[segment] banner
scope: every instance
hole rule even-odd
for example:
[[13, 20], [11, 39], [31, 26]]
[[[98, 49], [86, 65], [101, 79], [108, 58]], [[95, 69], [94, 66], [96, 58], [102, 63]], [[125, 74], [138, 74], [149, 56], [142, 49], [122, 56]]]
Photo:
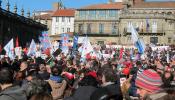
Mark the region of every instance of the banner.
[[61, 49], [64, 54], [68, 54], [69, 48], [68, 49], [69, 41], [69, 35], [64, 33], [65, 34], [61, 34], [61, 40], [62, 44]]

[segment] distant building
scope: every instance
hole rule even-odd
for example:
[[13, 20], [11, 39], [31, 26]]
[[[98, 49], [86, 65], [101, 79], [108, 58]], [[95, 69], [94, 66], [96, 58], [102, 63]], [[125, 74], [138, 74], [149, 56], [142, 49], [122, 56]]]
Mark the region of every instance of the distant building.
[[53, 11], [49, 10], [47, 11], [38, 11], [34, 12], [33, 18], [34, 20], [43, 24], [47, 26], [49, 36], [51, 33], [52, 17], [51, 16], [53, 13]]
[[131, 43], [131, 33], [129, 29], [129, 24], [132, 23], [137, 30], [140, 36], [140, 38], [143, 38], [145, 43], [148, 44], [152, 43], [155, 44], [175, 44], [175, 2], [146, 2], [143, 0], [125, 0], [125, 2], [123, 2], [126, 8], [126, 9], [123, 10], [120, 16], [120, 34], [121, 32], [123, 37], [122, 40], [124, 44], [128, 44]]
[[114, 3], [110, 1], [108, 4], [98, 4], [87, 6], [77, 9], [75, 19], [75, 33], [79, 33], [80, 36], [86, 36], [86, 35], [90, 38], [91, 42], [95, 43], [106, 44], [106, 43], [120, 41], [118, 40], [120, 39], [115, 37], [120, 37], [119, 28], [119, 23], [120, 14], [123, 8], [124, 7], [122, 3], [119, 2], [115, 3]]
[[71, 35], [73, 35], [74, 31], [74, 20], [75, 10], [73, 9], [59, 9], [53, 13], [52, 18], [52, 31], [50, 37], [51, 35], [52, 40], [60, 40], [60, 35], [63, 33], [67, 33]]
[[108, 0], [110, 1], [106, 4], [99, 4], [87, 6], [77, 9], [75, 19], [75, 32], [80, 34], [78, 35], [82, 36], [86, 36], [85, 35], [89, 36], [92, 43], [113, 43], [127, 45], [133, 44], [131, 40], [131, 33], [130, 28], [131, 22], [137, 30], [141, 39], [142, 37], [147, 45], [151, 43], [156, 44], [175, 44], [175, 2], [171, 1], [172, 2], [147, 2], [143, 0], [123, 0], [119, 2], [117, 1], [119, 0]]

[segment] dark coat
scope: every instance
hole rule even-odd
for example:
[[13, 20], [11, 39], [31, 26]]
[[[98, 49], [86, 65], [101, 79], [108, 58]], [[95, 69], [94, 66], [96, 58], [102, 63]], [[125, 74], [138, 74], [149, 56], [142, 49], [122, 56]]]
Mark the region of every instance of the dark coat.
[[108, 99], [107, 100], [110, 98], [110, 99], [119, 100], [123, 100], [123, 97], [120, 86], [119, 84], [111, 84], [109, 85], [108, 85], [104, 87], [102, 87], [98, 89], [93, 93], [92, 94], [90, 98], [92, 99], [90, 100], [102, 100], [102, 97], [103, 99], [106, 95], [106, 99], [104, 100]]
[[13, 87], [9, 87], [4, 90], [3, 89], [0, 93], [0, 100], [27, 100], [27, 98], [24, 91], [18, 86], [11, 86]]
[[73, 94], [74, 95], [70, 97], [63, 100], [90, 100], [90, 97], [92, 94], [97, 88], [90, 86], [82, 86], [78, 88]]

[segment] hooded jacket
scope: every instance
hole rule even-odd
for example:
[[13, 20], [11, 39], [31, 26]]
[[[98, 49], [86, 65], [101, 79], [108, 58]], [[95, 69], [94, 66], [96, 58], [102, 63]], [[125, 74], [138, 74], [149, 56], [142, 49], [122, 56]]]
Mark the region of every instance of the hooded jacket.
[[5, 89], [0, 92], [0, 100], [27, 100], [27, 98], [24, 91], [18, 86], [12, 86], [10, 87], [9, 87]]

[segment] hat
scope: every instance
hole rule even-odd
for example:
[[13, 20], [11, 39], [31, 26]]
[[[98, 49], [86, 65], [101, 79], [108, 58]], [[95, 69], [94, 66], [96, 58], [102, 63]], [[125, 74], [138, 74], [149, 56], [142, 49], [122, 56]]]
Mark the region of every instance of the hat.
[[97, 76], [96, 72], [92, 71], [91, 70], [88, 74], [87, 72], [87, 77], [89, 75], [95, 78], [97, 78]]
[[149, 70], [144, 70], [143, 72], [138, 74], [136, 80], [136, 86], [151, 92], [153, 93], [157, 92], [161, 90], [160, 86], [163, 84], [162, 80], [159, 74], [155, 71], [151, 69], [147, 69]]

